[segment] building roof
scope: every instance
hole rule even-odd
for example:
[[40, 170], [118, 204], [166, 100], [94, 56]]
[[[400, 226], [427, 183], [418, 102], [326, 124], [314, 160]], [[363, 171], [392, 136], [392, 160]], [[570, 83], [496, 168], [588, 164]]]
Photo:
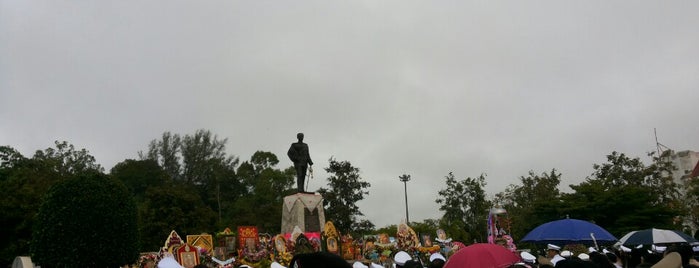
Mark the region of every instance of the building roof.
[[692, 172], [690, 174], [690, 178], [699, 177], [699, 163], [698, 161], [694, 168]]

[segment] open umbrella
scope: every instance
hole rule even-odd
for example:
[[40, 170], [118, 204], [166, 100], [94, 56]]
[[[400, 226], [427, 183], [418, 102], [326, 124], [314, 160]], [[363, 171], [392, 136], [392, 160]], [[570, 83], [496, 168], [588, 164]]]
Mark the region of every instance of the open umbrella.
[[453, 254], [444, 265], [444, 268], [502, 268], [507, 267], [521, 260], [518, 256], [501, 245], [484, 243], [478, 243], [467, 246]]
[[690, 243], [697, 242], [697, 240], [690, 236], [682, 232], [674, 230], [658, 229], [653, 228], [649, 229], [634, 231], [628, 233], [619, 240], [619, 243], [625, 246], [647, 245], [656, 244], [681, 243]]
[[617, 238], [601, 227], [593, 223], [586, 221], [574, 219], [563, 219], [542, 224], [531, 231], [520, 241], [524, 242], [541, 243], [545, 244], [548, 243], [561, 245], [562, 244], [578, 244], [593, 245], [596, 243], [612, 243], [617, 241]]

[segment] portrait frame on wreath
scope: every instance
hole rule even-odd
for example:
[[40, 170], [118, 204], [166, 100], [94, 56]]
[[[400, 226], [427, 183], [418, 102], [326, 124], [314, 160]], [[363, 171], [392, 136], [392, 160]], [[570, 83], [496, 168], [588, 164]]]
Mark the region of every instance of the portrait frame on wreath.
[[423, 247], [432, 247], [433, 244], [431, 236], [428, 234], [422, 234], [421, 238]]
[[327, 248], [328, 252], [330, 252], [336, 254], [340, 251], [339, 250], [338, 246], [339, 244], [336, 238], [334, 237], [330, 237], [326, 239], [327, 244]]
[[228, 236], [224, 238], [225, 244], [225, 246], [229, 252], [234, 252], [236, 249], [236, 237], [234, 236]]
[[378, 243], [381, 244], [386, 245], [391, 243], [389, 235], [386, 233], [380, 233], [378, 237]]
[[183, 266], [186, 267], [192, 267], [198, 264], [198, 258], [196, 252], [181, 252], [179, 256]]
[[228, 259], [227, 248], [225, 247], [216, 247], [214, 251], [214, 256], [218, 259], [223, 260]]
[[275, 248], [278, 253], [283, 253], [287, 251], [286, 244], [287, 242], [283, 235], [277, 235], [274, 239], [274, 244]]

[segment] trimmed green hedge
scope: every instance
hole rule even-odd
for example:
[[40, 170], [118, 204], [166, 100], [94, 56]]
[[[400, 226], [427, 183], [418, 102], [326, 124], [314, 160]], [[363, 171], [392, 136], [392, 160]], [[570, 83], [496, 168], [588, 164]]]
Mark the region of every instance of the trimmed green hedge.
[[135, 263], [138, 257], [138, 242], [137, 211], [135, 203], [124, 184], [103, 174], [90, 174], [76, 177], [56, 184], [50, 188], [41, 205], [35, 224], [30, 247], [33, 261], [43, 267], [115, 267]]

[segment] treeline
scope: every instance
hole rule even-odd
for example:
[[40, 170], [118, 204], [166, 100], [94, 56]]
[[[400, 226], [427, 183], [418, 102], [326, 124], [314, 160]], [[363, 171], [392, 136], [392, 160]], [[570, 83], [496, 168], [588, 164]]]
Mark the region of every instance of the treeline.
[[[152, 141], [145, 152], [139, 152], [139, 159], [128, 159], [116, 164], [106, 175], [104, 170], [85, 149], [76, 149], [73, 145], [63, 141], [55, 143], [55, 147], [36, 151], [32, 157], [26, 157], [10, 146], [0, 146], [0, 188], [4, 193], [0, 198], [0, 224], [5, 227], [0, 230], [0, 259], [3, 265], [11, 263], [15, 256], [28, 254], [35, 219], [45, 195], [51, 186], [66, 180], [88, 174], [103, 174], [124, 184], [129, 190], [137, 206], [140, 251], [157, 251], [171, 230], [183, 234], [211, 233], [242, 225], [255, 225], [263, 233], [277, 234], [281, 228], [280, 216], [284, 196], [295, 193], [295, 173], [292, 167], [281, 169], [277, 167], [279, 160], [272, 152], [256, 151], [249, 160], [243, 161], [226, 153], [226, 139], [220, 139], [207, 130], [200, 130], [193, 134], [183, 136], [166, 132], [158, 139]], [[330, 215], [325, 218], [334, 221], [340, 230], [351, 230], [353, 222], [369, 222], [355, 220], [361, 213], [355, 203], [362, 199], [370, 185], [359, 176], [359, 170], [346, 161], [338, 161], [331, 157], [327, 171], [331, 176], [327, 187], [320, 189], [329, 204], [326, 211]]]
[[444, 213], [438, 224], [456, 239], [463, 241], [486, 241], [486, 220], [490, 207], [501, 207], [510, 213], [505, 225], [511, 226], [511, 235], [517, 241], [537, 226], [550, 221], [567, 218], [571, 218], [589, 221], [601, 226], [619, 238], [630, 231], [651, 228], [660, 228], [680, 230], [693, 236], [699, 223], [699, 181], [695, 178], [690, 178], [679, 184], [673, 181], [674, 166], [668, 161], [668, 151], [660, 158], [651, 153], [652, 164], [646, 165], [638, 158], [631, 158], [622, 153], [612, 152], [607, 158], [607, 163], [593, 165], [594, 172], [576, 185], [569, 185], [573, 192], [566, 193], [559, 190], [562, 174], [553, 169], [549, 172], [537, 174], [531, 170], [528, 175], [519, 177], [519, 183], [510, 185], [492, 199], [487, 199], [483, 189], [486, 184], [485, 175], [474, 178], [457, 179], [450, 173], [445, 177], [446, 187], [439, 191], [437, 202]]
[[[272, 152], [257, 151], [246, 161], [226, 153], [226, 139], [220, 139], [209, 131], [201, 130], [183, 136], [166, 132], [158, 139], [153, 140], [137, 159], [128, 159], [117, 164], [107, 174], [86, 149], [77, 149], [67, 142], [56, 142], [55, 147], [37, 151], [30, 157], [26, 157], [10, 146], [0, 146], [0, 220], [0, 259], [2, 265], [9, 264], [15, 256], [28, 254], [35, 219], [46, 192], [56, 183], [88, 174], [100, 174], [124, 183], [136, 204], [140, 251], [156, 251], [172, 229], [182, 234], [210, 233], [241, 225], [255, 225], [263, 232], [275, 234], [281, 229], [280, 213], [284, 196], [295, 193], [293, 167], [278, 168], [279, 160]], [[613, 152], [607, 156], [607, 163], [593, 165], [594, 172], [578, 185], [571, 185], [572, 193], [565, 193], [558, 190], [562, 175], [555, 170], [540, 174], [533, 172], [519, 178], [519, 183], [510, 185], [492, 199], [488, 199], [484, 190], [486, 179], [484, 175], [459, 179], [450, 172], [444, 178], [444, 186], [435, 196], [443, 215], [440, 219], [430, 219], [409, 224], [416, 232], [434, 235], [438, 228], [444, 229], [454, 240], [467, 242], [486, 241], [486, 221], [488, 210], [494, 206], [501, 206], [509, 212], [513, 236], [516, 241], [539, 224], [567, 217], [592, 221], [619, 237], [628, 231], [652, 227], [687, 230], [698, 222], [699, 187], [692, 183], [678, 185], [672, 182], [672, 164], [652, 155], [653, 163], [647, 166], [637, 158], [631, 158], [621, 153]], [[329, 175], [326, 186], [317, 191], [323, 194], [326, 220], [332, 220], [340, 231], [356, 235], [383, 233], [396, 234], [395, 225], [378, 229], [369, 221], [361, 218], [362, 214], [356, 204], [368, 194], [371, 185], [362, 178], [359, 169], [348, 162], [330, 158], [325, 169]]]

